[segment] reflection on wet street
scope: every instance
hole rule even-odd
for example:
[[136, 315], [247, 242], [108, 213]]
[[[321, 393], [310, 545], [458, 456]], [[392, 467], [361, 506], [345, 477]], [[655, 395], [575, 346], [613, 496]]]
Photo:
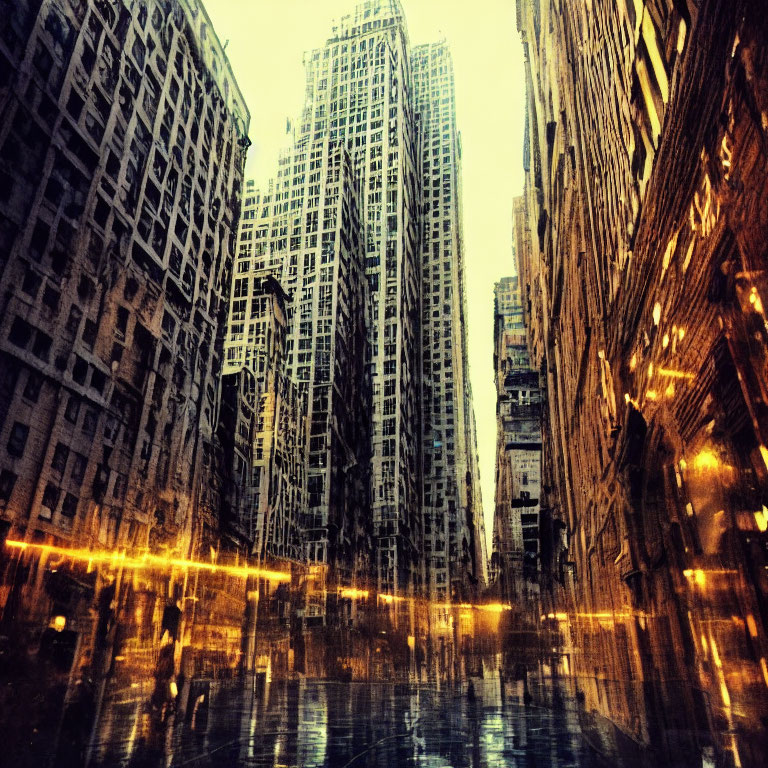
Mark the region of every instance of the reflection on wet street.
[[522, 681], [502, 681], [499, 672], [487, 667], [487, 677], [456, 683], [345, 682], [299, 679], [269, 681], [266, 675], [244, 681], [192, 681], [181, 692], [179, 709], [163, 724], [154, 723], [145, 706], [148, 691], [140, 687], [115, 690], [106, 708], [93, 747], [93, 766], [250, 766], [262, 768], [284, 766], [422, 766], [437, 767], [527, 766], [587, 768], [599, 764], [580, 736], [575, 703], [556, 685], [547, 686], [548, 704], [526, 703]]
[[[656, 627], [664, 617], [556, 612], [532, 616], [504, 603], [441, 603], [347, 587], [331, 588], [323, 571], [295, 570], [280, 578], [255, 578], [221, 569], [193, 579], [162, 571], [141, 570], [110, 562], [97, 569], [81, 568], [79, 583], [70, 577], [69, 586], [90, 583], [94, 600], [81, 613], [83, 622], [58, 626], [56, 615], [39, 639], [22, 625], [7, 625], [0, 637], [0, 764], [23, 768], [222, 766], [320, 767], [399, 766], [583, 768], [758, 768], [766, 751], [761, 692], [752, 677], [737, 671], [739, 646], [726, 641], [736, 624], [707, 618], [705, 638], [712, 662], [713, 680], [722, 684], [719, 697], [703, 686], [652, 670], [641, 680], [631, 675], [616, 680], [595, 664], [592, 676], [575, 668], [597, 640], [625, 648], [626, 627]], [[61, 560], [46, 575], [49, 590], [57, 589]]]

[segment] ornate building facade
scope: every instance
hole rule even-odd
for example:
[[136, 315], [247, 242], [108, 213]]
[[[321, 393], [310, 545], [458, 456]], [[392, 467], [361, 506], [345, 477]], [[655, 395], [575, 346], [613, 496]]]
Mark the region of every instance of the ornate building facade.
[[728, 764], [761, 764], [766, 734], [759, 720], [768, 703], [765, 570], [768, 560], [766, 420], [765, 226], [768, 89], [766, 10], [760, 2], [622, 2], [606, 4], [528, 0], [517, 5], [527, 62], [526, 186], [516, 209], [516, 243], [532, 362], [544, 372], [547, 404], [543, 417], [542, 502], [554, 512], [552, 529], [542, 532], [552, 556], [543, 560], [546, 595], [588, 710], [611, 721], [670, 765], [715, 760]]
[[[367, 0], [337, 23], [325, 45], [306, 54], [306, 101], [290, 147], [280, 159], [278, 173], [265, 193], [253, 193], [252, 213], [248, 195], [238, 245], [243, 270], [272, 268], [288, 294], [286, 372], [306, 395], [307, 433], [307, 506], [302, 516], [307, 559], [347, 570], [346, 581], [369, 570], [380, 591], [393, 594], [426, 590], [442, 599], [457, 597], [485, 581], [485, 544], [466, 349], [463, 248], [460, 211], [460, 145], [456, 129], [451, 60], [445, 43], [410, 50], [402, 7], [397, 1]], [[248, 363], [253, 345], [249, 326], [234, 312], [227, 341], [227, 371]], [[422, 264], [429, 261], [429, 304], [423, 306]], [[424, 214], [420, 203], [429, 174], [432, 214]], [[243, 302], [236, 278], [232, 296], [233, 308]]]

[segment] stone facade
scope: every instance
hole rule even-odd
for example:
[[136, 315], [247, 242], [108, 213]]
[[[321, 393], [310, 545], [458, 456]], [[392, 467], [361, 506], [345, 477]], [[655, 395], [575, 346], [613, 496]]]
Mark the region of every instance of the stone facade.
[[99, 548], [174, 548], [185, 557], [218, 538], [220, 494], [207, 495], [199, 491], [215, 465], [222, 345], [249, 116], [222, 49], [198, 3], [46, 2], [6, 4], [0, 24], [0, 283], [0, 391], [0, 516], [9, 530], [9, 538]]
[[460, 600], [479, 584], [485, 583], [485, 537], [467, 355], [465, 271], [461, 213], [461, 147], [456, 121], [452, 57], [446, 41], [414, 47], [411, 56], [414, 99], [421, 132], [421, 176], [422, 198], [421, 257], [422, 459], [424, 550], [427, 591], [437, 601]]
[[690, 764], [714, 753], [727, 764], [759, 765], [766, 737], [760, 721], [768, 703], [768, 645], [765, 629], [768, 476], [765, 401], [766, 325], [764, 315], [768, 121], [767, 30], [764, 4], [750, 1], [581, 3], [519, 0], [518, 20], [527, 58], [526, 186], [515, 210], [517, 252], [533, 363], [542, 369], [546, 386], [542, 504], [552, 510], [553, 524], [541, 534], [552, 556], [543, 560], [545, 596], [560, 633], [588, 711], [615, 721], [624, 733], [664, 755], [664, 764]]

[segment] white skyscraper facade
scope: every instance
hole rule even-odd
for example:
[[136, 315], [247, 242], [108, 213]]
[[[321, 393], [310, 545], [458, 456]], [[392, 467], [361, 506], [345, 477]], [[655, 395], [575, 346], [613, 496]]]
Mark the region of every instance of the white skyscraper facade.
[[[299, 512], [306, 559], [347, 569], [346, 583], [368, 577], [382, 593], [431, 595], [444, 600], [457, 598], [485, 579], [484, 536], [466, 350], [464, 282], [460, 202], [460, 147], [455, 123], [452, 65], [446, 43], [410, 49], [403, 10], [398, 0], [365, 0], [335, 24], [324, 45], [305, 54], [306, 80], [304, 108], [293, 130], [291, 147], [280, 157], [278, 173], [265, 194], [250, 190], [238, 238], [239, 269], [276, 276], [287, 295], [285, 371], [303, 395], [306, 431], [306, 508]], [[254, 365], [254, 333], [232, 320], [226, 344], [227, 371]], [[237, 280], [233, 284], [233, 318], [243, 317]]]
[[421, 324], [422, 344], [422, 439], [424, 551], [428, 590], [437, 599], [461, 598], [472, 585], [485, 580], [485, 541], [470, 382], [468, 377], [464, 259], [461, 215], [460, 138], [457, 130], [452, 57], [446, 41], [414, 47], [411, 57], [416, 111], [421, 131], [422, 230], [421, 234], [422, 302]]

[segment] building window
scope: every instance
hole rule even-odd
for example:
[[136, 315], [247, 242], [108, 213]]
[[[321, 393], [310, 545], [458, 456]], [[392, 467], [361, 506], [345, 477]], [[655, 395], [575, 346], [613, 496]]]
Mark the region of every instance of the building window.
[[68, 518], [73, 518], [76, 514], [77, 505], [78, 501], [77, 497], [67, 492], [62, 503], [61, 511], [61, 515]]
[[10, 498], [14, 488], [17, 477], [17, 475], [8, 470], [3, 470], [0, 473], [0, 501], [8, 501]]
[[39, 397], [43, 381], [42, 377], [30, 370], [23, 393], [23, 397], [31, 402], [36, 403]]
[[15, 422], [11, 430], [7, 446], [7, 450], [10, 455], [19, 458], [23, 456], [29, 431], [29, 427], [19, 422]]
[[39, 516], [44, 519], [50, 520], [58, 504], [60, 489], [51, 483], [48, 483], [45, 489], [43, 496], [41, 508]]
[[75, 453], [72, 466], [70, 478], [72, 483], [78, 487], [82, 484], [84, 478], [87, 465], [87, 461], [86, 457], [78, 453]]
[[73, 424], [77, 423], [80, 407], [80, 401], [74, 396], [70, 396], [64, 415], [66, 420]]
[[62, 475], [65, 470], [67, 461], [69, 454], [69, 448], [60, 441], [56, 446], [51, 463], [51, 468]]

